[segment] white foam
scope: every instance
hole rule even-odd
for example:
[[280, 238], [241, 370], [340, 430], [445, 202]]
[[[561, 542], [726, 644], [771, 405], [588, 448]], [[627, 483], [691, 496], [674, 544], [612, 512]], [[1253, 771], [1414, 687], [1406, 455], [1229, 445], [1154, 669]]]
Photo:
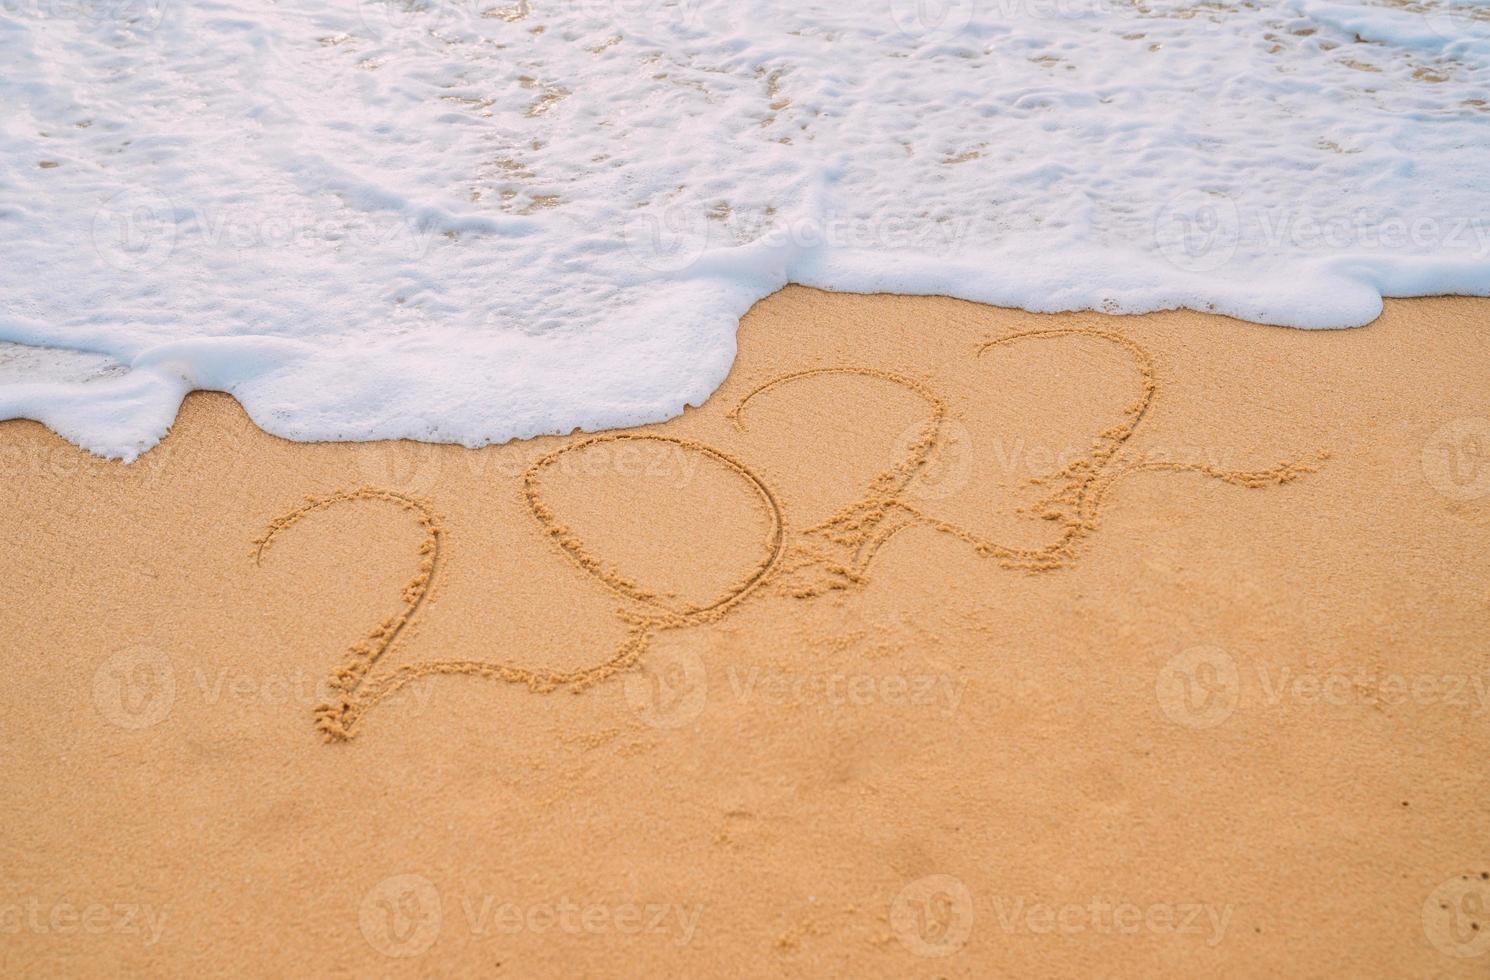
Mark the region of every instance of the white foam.
[[64, 369], [41, 359], [0, 378], [0, 417], [34, 417], [94, 452], [132, 459], [162, 437], [188, 389], [229, 390], [266, 430], [295, 439], [411, 438], [469, 444], [662, 420], [704, 400], [729, 371], [739, 316], [788, 281], [841, 290], [937, 293], [1037, 310], [1145, 311], [1183, 306], [1300, 327], [1347, 327], [1374, 319], [1384, 296], [1490, 292], [1490, 7], [1285, 0], [1282, 6], [1083, 0], [730, 0], [363, 0], [81, 0], [10, 0], [0, 17], [0, 340], [88, 353]]

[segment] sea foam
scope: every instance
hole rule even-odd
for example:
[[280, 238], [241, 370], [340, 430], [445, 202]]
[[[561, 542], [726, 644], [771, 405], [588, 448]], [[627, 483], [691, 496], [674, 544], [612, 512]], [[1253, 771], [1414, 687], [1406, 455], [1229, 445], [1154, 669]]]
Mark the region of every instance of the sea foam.
[[752, 304], [791, 281], [835, 290], [941, 294], [1039, 311], [1191, 308], [1302, 328], [1369, 323], [1386, 296], [1490, 292], [1490, 7], [1302, 1], [1186, 4], [1097, 0], [393, 0], [10, 0], [0, 13], [0, 339], [45, 350], [31, 356], [0, 350], [0, 417], [31, 417], [100, 455], [132, 459], [162, 438], [188, 390], [228, 390], [266, 430], [295, 440], [405, 438], [471, 444], [664, 420], [707, 398], [732, 365], [738, 320]]

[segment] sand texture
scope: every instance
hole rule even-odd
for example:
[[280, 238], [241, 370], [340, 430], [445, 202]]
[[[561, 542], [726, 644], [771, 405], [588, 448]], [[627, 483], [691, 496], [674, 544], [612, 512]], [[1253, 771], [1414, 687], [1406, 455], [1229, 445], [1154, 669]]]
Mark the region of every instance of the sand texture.
[[0, 424], [4, 562], [0, 704], [0, 975], [160, 975], [1484, 977], [1490, 969], [1490, 301], [1449, 298], [1392, 302], [1371, 327], [1322, 333], [1263, 327], [1200, 314], [1042, 316], [937, 298], [832, 295], [792, 286], [758, 305], [742, 323], [736, 367], [708, 404], [664, 425], [470, 450], [419, 443], [295, 444], [264, 435], [227, 394], [191, 395], [167, 440], [131, 467], [90, 457], [30, 421]]

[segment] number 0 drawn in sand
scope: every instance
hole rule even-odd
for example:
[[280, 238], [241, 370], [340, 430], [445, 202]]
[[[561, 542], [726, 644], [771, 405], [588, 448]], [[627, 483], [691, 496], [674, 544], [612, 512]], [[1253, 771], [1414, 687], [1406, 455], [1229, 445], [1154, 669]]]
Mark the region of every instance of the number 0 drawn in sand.
[[[1080, 336], [1110, 342], [1131, 356], [1139, 374], [1140, 392], [1116, 424], [1097, 433], [1087, 452], [1050, 476], [1029, 481], [1046, 489], [1044, 495], [1022, 513], [1057, 524], [1061, 531], [1053, 543], [1034, 549], [1002, 545], [969, 529], [935, 517], [906, 499], [908, 490], [943, 443], [948, 403], [925, 383], [887, 371], [862, 367], [829, 367], [794, 372], [768, 380], [746, 395], [726, 416], [743, 432], [746, 405], [782, 386], [835, 376], [862, 377], [903, 387], [926, 402], [927, 416], [904, 456], [874, 478], [864, 493], [824, 521], [790, 534], [778, 496], [755, 472], [734, 457], [697, 441], [653, 434], [613, 433], [586, 438], [541, 456], [523, 473], [522, 490], [533, 519], [566, 558], [623, 602], [614, 613], [628, 630], [615, 651], [591, 665], [568, 671], [472, 660], [423, 661], [380, 672], [375, 667], [425, 605], [442, 562], [443, 526], [429, 503], [396, 491], [368, 488], [309, 498], [302, 506], [275, 520], [255, 543], [257, 564], [278, 535], [316, 512], [353, 500], [384, 502], [412, 515], [423, 532], [415, 575], [403, 589], [401, 607], [349, 649], [328, 678], [334, 700], [315, 709], [316, 724], [329, 740], [351, 740], [368, 710], [415, 679], [442, 674], [470, 675], [525, 685], [532, 691], [581, 690], [636, 666], [658, 632], [711, 625], [772, 582], [780, 594], [806, 599], [863, 585], [880, 547], [901, 530], [919, 525], [955, 537], [1005, 568], [1039, 574], [1066, 567], [1077, 560], [1079, 544], [1097, 529], [1102, 502], [1119, 478], [1141, 472], [1195, 473], [1248, 489], [1285, 484], [1315, 470], [1311, 465], [1288, 461], [1258, 472], [1225, 470], [1207, 464], [1135, 459], [1124, 448], [1149, 413], [1158, 391], [1152, 357], [1143, 347], [1119, 333], [1093, 328], [1071, 327], [1019, 332], [981, 344], [976, 354], [1017, 343]], [[770, 520], [764, 554], [736, 583], [711, 600], [695, 604], [667, 597], [626, 578], [592, 553], [543, 499], [543, 476], [563, 455], [621, 440], [668, 443], [718, 462], [748, 484]]]

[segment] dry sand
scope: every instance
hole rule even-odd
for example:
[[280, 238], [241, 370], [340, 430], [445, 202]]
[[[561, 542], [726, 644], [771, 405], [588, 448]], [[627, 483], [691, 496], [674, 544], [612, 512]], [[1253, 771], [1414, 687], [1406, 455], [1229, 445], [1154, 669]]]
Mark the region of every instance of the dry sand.
[[600, 439], [582, 435], [477, 450], [412, 444], [300, 445], [265, 436], [227, 395], [192, 395], [166, 442], [132, 467], [89, 458], [31, 422], [0, 425], [0, 511], [5, 513], [0, 818], [0, 973], [9, 976], [151, 974], [614, 976], [1487, 976], [1490, 939], [1490, 303], [1462, 298], [1396, 302], [1368, 329], [1303, 333], [1196, 314], [1039, 316], [943, 299], [838, 296], [792, 287], [761, 303], [743, 322], [736, 368], [708, 404], [668, 423]]

